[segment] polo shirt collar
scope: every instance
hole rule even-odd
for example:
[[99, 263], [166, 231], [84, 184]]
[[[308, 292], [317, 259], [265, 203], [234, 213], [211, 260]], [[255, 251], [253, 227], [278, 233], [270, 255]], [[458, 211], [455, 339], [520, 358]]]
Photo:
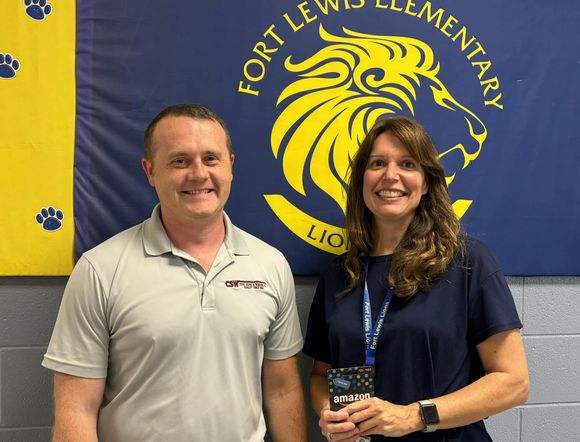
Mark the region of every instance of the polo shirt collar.
[[227, 214], [224, 211], [224, 220], [226, 231], [226, 236], [224, 241], [226, 248], [230, 251], [235, 255], [239, 255], [246, 256], [250, 254], [248, 247], [243, 235], [242, 231], [235, 226], [231, 221]]
[[[157, 256], [167, 253], [173, 253], [173, 248], [171, 242], [163, 226], [160, 215], [160, 206], [158, 203], [153, 210], [150, 218], [144, 221], [143, 226], [143, 242], [146, 253], [150, 255]], [[231, 221], [227, 214], [224, 211], [224, 222], [226, 230], [226, 235], [224, 243], [228, 251], [236, 255], [249, 255], [249, 249], [242, 233]]]

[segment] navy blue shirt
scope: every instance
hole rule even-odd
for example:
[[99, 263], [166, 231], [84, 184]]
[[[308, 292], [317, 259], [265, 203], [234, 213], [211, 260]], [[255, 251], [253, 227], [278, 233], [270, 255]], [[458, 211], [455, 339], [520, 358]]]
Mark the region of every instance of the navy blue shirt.
[[[430, 292], [416, 294], [407, 301], [394, 296], [387, 313], [377, 348], [375, 370], [375, 396], [403, 406], [420, 400], [434, 398], [459, 390], [485, 374], [475, 346], [495, 334], [522, 327], [505, 278], [487, 247], [478, 240], [467, 239], [464, 257], [453, 262], [445, 273], [434, 283]], [[336, 296], [347, 287], [348, 278], [342, 263], [344, 257], [339, 257], [322, 273], [311, 308], [303, 353], [334, 367], [347, 367], [364, 365], [365, 355], [362, 326], [362, 303], [364, 282], [340, 299]], [[397, 439], [403, 441], [491, 441], [482, 421], [467, 426], [427, 433], [416, 432]], [[370, 257], [368, 283], [374, 322], [386, 292], [388, 269], [392, 256]], [[388, 440], [379, 436], [373, 436], [372, 441]]]

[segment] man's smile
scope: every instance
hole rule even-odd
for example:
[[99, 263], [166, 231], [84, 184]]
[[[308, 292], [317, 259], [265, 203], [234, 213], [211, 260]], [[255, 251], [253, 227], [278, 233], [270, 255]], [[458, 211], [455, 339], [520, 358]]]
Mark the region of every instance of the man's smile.
[[211, 189], [201, 189], [199, 190], [194, 190], [184, 191], [180, 191], [180, 193], [183, 193], [189, 195], [194, 195], [207, 194], [214, 191]]

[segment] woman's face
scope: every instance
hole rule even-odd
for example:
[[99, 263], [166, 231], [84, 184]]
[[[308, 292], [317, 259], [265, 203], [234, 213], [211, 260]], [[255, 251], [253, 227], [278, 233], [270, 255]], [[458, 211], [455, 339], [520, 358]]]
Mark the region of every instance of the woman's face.
[[363, 197], [366, 207], [373, 213], [375, 222], [382, 224], [386, 223], [393, 226], [406, 229], [413, 218], [422, 196], [428, 191], [422, 166], [412, 157], [405, 146], [388, 131], [379, 135], [375, 141], [367, 164], [363, 182]]

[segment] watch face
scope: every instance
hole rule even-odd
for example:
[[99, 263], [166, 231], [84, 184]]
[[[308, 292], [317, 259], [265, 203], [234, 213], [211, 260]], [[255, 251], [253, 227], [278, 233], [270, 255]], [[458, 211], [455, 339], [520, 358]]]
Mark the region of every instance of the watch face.
[[435, 404], [422, 404], [421, 409], [423, 418], [426, 425], [439, 424], [439, 418], [437, 410]]

